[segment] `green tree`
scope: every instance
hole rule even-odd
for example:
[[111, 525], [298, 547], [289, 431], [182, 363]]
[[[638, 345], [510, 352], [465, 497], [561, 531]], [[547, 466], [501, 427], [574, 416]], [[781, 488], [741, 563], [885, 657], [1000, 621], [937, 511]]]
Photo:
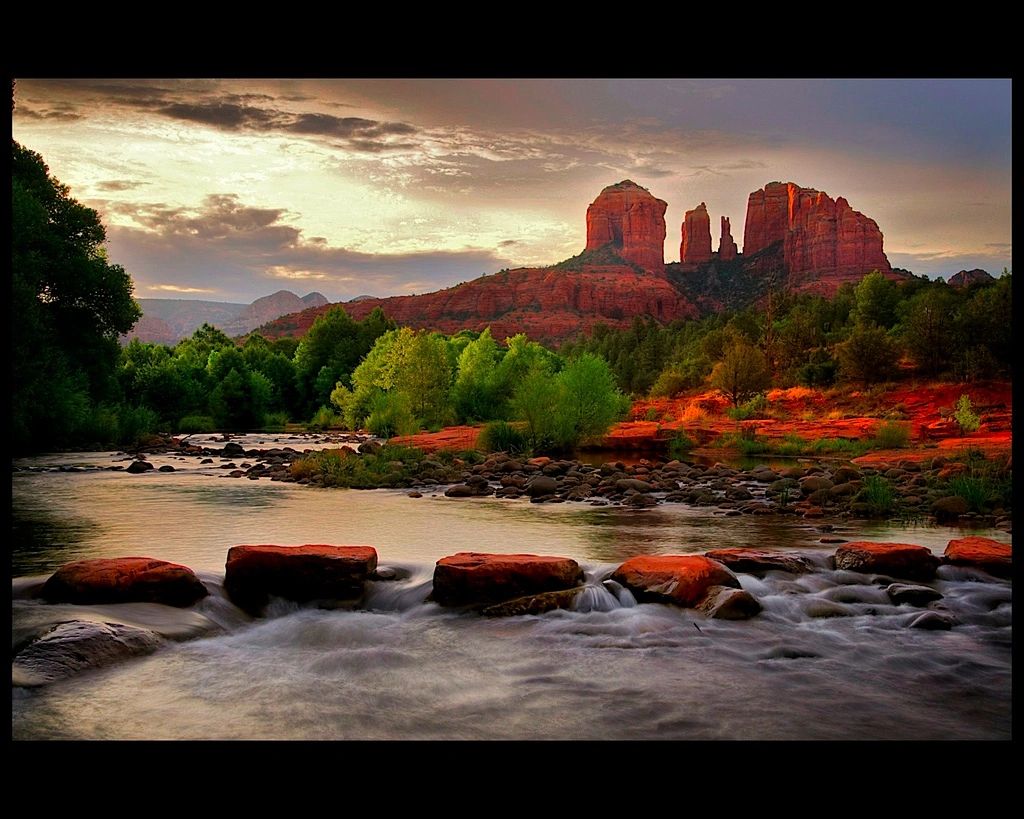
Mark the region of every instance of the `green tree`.
[[855, 289], [855, 307], [853, 313], [855, 321], [859, 324], [873, 324], [887, 329], [892, 327], [896, 320], [896, 308], [901, 296], [897, 285], [876, 270], [864, 277]]
[[901, 325], [902, 342], [920, 370], [926, 374], [935, 375], [947, 367], [954, 353], [956, 327], [954, 317], [957, 299], [948, 286], [940, 285], [919, 292], [900, 306], [905, 315]]
[[710, 383], [731, 401], [734, 408], [767, 389], [771, 383], [771, 376], [766, 358], [760, 350], [745, 341], [737, 340], [724, 349], [724, 357], [713, 368], [710, 378]]
[[108, 261], [105, 248], [106, 233], [97, 213], [71, 198], [68, 188], [52, 177], [41, 156], [12, 140], [11, 190], [12, 218], [11, 222], [13, 443], [16, 451], [30, 450], [46, 443], [70, 443], [97, 403], [116, 396], [115, 368], [119, 358], [118, 335], [129, 331], [142, 314], [132, 298], [133, 284], [123, 268]]
[[847, 379], [867, 384], [881, 382], [891, 379], [895, 375], [899, 351], [885, 330], [877, 326], [857, 326], [847, 340], [836, 347], [836, 356], [839, 362], [840, 374]]
[[489, 327], [477, 339], [469, 342], [458, 357], [457, 374], [452, 391], [452, 398], [456, 414], [461, 421], [486, 420], [498, 417], [499, 407], [497, 364], [501, 356], [497, 343], [493, 340]]
[[538, 364], [525, 374], [516, 386], [511, 403], [512, 414], [515, 418], [524, 422], [524, 432], [529, 448], [533, 451], [541, 451], [555, 444], [558, 433], [556, 421], [560, 410], [561, 390], [549, 370], [543, 364]]
[[624, 413], [629, 401], [617, 390], [614, 376], [605, 360], [600, 356], [590, 353], [586, 353], [567, 364], [556, 378], [560, 394], [560, 404], [556, 414], [560, 428], [557, 442], [566, 446], [574, 446], [584, 441], [604, 435], [610, 427]]

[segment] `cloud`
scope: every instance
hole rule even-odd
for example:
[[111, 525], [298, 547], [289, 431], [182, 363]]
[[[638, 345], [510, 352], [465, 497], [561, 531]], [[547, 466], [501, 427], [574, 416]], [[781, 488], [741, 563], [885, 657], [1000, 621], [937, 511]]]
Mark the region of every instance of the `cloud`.
[[213, 289], [207, 288], [187, 287], [170, 284], [146, 285], [146, 290], [179, 293], [212, 293], [217, 292]]
[[148, 183], [138, 181], [126, 180], [106, 180], [96, 183], [96, 188], [105, 192], [119, 192], [134, 189]]
[[58, 107], [43, 109], [39, 109], [28, 107], [23, 104], [18, 104], [14, 113], [16, 117], [23, 117], [29, 119], [39, 120], [72, 121], [82, 119], [81, 115], [73, 111]]
[[135, 226], [115, 225], [108, 229], [110, 258], [131, 272], [141, 290], [161, 289], [181, 293], [218, 291], [239, 298], [256, 298], [279, 288], [281, 279], [312, 284], [329, 291], [328, 296], [339, 300], [361, 294], [388, 295], [406, 293], [411, 283], [421, 292], [448, 286], [512, 264], [487, 249], [379, 254], [364, 253], [330, 245], [319, 236], [307, 241], [302, 230], [284, 222], [293, 215], [285, 209], [256, 207], [245, 204], [234, 194], [208, 195], [197, 208], [179, 208], [160, 203], [112, 205], [112, 210], [131, 213]]

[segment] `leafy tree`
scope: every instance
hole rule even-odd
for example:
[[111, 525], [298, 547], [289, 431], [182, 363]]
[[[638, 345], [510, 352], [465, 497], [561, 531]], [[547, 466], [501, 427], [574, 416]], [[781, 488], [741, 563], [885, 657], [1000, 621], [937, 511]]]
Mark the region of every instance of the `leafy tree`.
[[39, 447], [45, 436], [48, 443], [70, 443], [96, 403], [116, 396], [115, 366], [119, 355], [117, 335], [128, 332], [142, 314], [132, 298], [132, 281], [122, 267], [109, 263], [104, 245], [106, 233], [97, 213], [71, 198], [68, 188], [53, 178], [40, 155], [12, 141], [11, 188], [11, 221], [13, 420], [14, 449], [21, 451]]
[[933, 375], [946, 368], [954, 352], [956, 297], [945, 284], [923, 290], [901, 305], [905, 317], [901, 324], [903, 344], [922, 372]]
[[379, 310], [375, 310], [362, 322], [354, 322], [342, 307], [337, 305], [318, 317], [297, 348], [294, 359], [298, 392], [307, 412], [327, 403], [331, 392], [337, 383], [349, 384], [353, 371], [372, 347], [378, 337], [395, 326]]
[[846, 341], [836, 346], [836, 354], [839, 364], [841, 375], [845, 378], [867, 384], [885, 381], [891, 379], [895, 373], [899, 353], [897, 348], [883, 328], [876, 326], [857, 326]]
[[511, 403], [512, 413], [515, 418], [524, 422], [524, 432], [529, 448], [534, 451], [540, 451], [554, 444], [559, 436], [556, 420], [559, 413], [562, 394], [557, 383], [549, 370], [541, 363], [529, 370], [517, 385]]
[[560, 427], [558, 443], [568, 446], [574, 446], [585, 440], [603, 435], [628, 407], [629, 403], [616, 387], [614, 377], [606, 361], [595, 354], [586, 353], [566, 365], [556, 378], [561, 395], [557, 415]]
[[452, 392], [453, 403], [457, 416], [463, 420], [480, 420], [498, 417], [497, 372], [497, 363], [501, 356], [497, 344], [493, 339], [489, 327], [477, 339], [469, 342], [463, 349], [458, 357], [457, 372]]
[[876, 270], [864, 277], [855, 289], [855, 298], [854, 319], [859, 324], [873, 324], [885, 328], [892, 327], [896, 319], [896, 307], [900, 298], [900, 291], [895, 283]]
[[725, 349], [723, 359], [716, 364], [711, 374], [710, 383], [731, 401], [734, 408], [768, 388], [772, 382], [766, 358], [762, 352], [745, 341], [737, 340]]

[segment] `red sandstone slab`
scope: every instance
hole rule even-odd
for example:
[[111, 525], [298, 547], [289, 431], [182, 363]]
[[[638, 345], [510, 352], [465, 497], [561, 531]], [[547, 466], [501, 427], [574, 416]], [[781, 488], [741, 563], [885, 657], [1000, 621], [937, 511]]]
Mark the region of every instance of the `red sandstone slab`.
[[779, 570], [792, 573], [805, 573], [812, 569], [811, 561], [801, 555], [795, 555], [777, 551], [738, 548], [707, 551], [704, 556], [721, 563], [734, 572], [747, 573], [761, 573], [772, 570]]
[[151, 602], [180, 607], [188, 606], [209, 593], [194, 572], [188, 567], [148, 557], [125, 557], [121, 558], [82, 560], [66, 564], [47, 580], [41, 592], [48, 601], [86, 604], [141, 602]]
[[887, 574], [899, 577], [926, 579], [933, 577], [940, 561], [931, 551], [920, 545], [897, 543], [854, 541], [841, 546], [836, 550], [835, 559], [836, 568], [869, 573]]
[[705, 556], [693, 555], [636, 556], [626, 561], [614, 571], [612, 578], [634, 592], [639, 598], [672, 603], [684, 607], [694, 607], [701, 602], [712, 586], [741, 587], [734, 573], [721, 563]]
[[944, 553], [945, 561], [954, 565], [979, 567], [994, 575], [1006, 577], [1012, 575], [1012, 545], [999, 542], [989, 538], [973, 536], [955, 539], [949, 542]]
[[226, 564], [225, 589], [236, 604], [250, 612], [258, 611], [265, 605], [271, 595], [299, 602], [321, 599], [349, 599], [361, 595], [364, 582], [377, 565], [377, 551], [371, 546], [308, 544], [299, 546], [261, 545], [237, 545], [229, 550]]
[[583, 573], [577, 562], [571, 558], [525, 554], [504, 554], [462, 552], [440, 559], [435, 566], [432, 598], [443, 606], [488, 605], [521, 597], [572, 588], [582, 583]]

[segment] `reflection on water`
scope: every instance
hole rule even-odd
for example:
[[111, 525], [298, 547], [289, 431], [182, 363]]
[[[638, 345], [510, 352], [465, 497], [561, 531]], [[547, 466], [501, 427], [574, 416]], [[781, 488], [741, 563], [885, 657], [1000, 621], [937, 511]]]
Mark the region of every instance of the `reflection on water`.
[[[492, 498], [450, 499], [439, 489], [416, 500], [400, 490], [324, 490], [276, 482], [226, 478], [224, 470], [209, 466], [166, 473], [153, 472], [137, 475], [96, 469], [81, 473], [20, 471], [13, 475], [13, 576], [50, 572], [69, 560], [90, 556], [142, 555], [175, 561], [203, 570], [222, 570], [227, 550], [238, 543], [315, 543], [370, 544], [377, 548], [382, 560], [430, 562], [457, 551], [521, 552], [564, 555], [587, 561], [614, 562], [642, 553], [690, 553], [729, 547], [784, 548], [827, 548], [817, 542], [823, 533], [817, 525], [791, 517], [748, 515], [727, 517], [710, 508], [668, 503], [645, 510], [575, 503], [541, 504]], [[849, 521], [839, 523], [831, 536], [920, 543], [941, 554], [950, 538], [963, 535], [961, 529], [923, 525]], [[975, 533], [1002, 538], [1006, 534], [982, 528]]]

